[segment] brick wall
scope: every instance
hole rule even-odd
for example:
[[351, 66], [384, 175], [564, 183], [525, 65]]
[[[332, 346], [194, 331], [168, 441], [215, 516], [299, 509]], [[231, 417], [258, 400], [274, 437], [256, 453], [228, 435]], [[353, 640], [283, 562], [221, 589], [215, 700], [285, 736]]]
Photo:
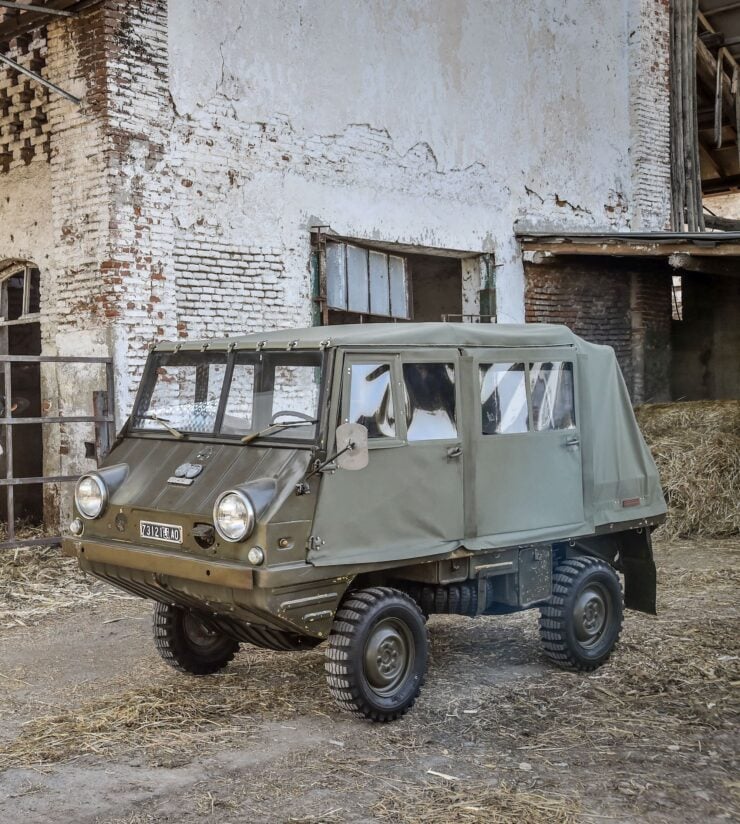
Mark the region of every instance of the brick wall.
[[631, 275], [632, 362], [633, 377], [632, 394], [634, 402], [656, 402], [671, 400], [671, 369], [672, 351], [671, 332], [672, 270], [665, 262], [645, 261]]
[[525, 263], [525, 312], [527, 322], [562, 323], [587, 340], [613, 347], [634, 402], [668, 399], [670, 390], [670, 272], [664, 263], [626, 261], [613, 258], [557, 258], [548, 264]]
[[629, 22], [628, 41], [630, 45], [630, 112], [632, 137], [630, 151], [632, 166], [632, 209], [634, 217], [631, 228], [637, 230], [670, 228], [671, 179], [670, 174], [670, 55], [669, 0], [632, 0], [632, 11]]
[[181, 338], [194, 337], [235, 336], [270, 327], [279, 327], [285, 316], [285, 270], [281, 249], [270, 247], [242, 246], [217, 239], [203, 240], [182, 238], [175, 250], [175, 270], [177, 297], [177, 336]]
[[[48, 111], [49, 93], [44, 87], [4, 64], [0, 64], [0, 177], [14, 168], [34, 162], [47, 162], [50, 150], [50, 125], [48, 121]], [[7, 43], [0, 42], [0, 50], [16, 62], [33, 71], [43, 74], [46, 69], [47, 47], [46, 29], [42, 28], [33, 33], [17, 37]]]
[[167, 156], [173, 115], [168, 96], [167, 39], [167, 0], [142, 0], [136, 3], [109, 0], [105, 5], [107, 120], [107, 184], [111, 207], [107, 256], [101, 264], [101, 274], [105, 287], [105, 315], [113, 328], [115, 357], [117, 362], [117, 401], [122, 414], [127, 413], [149, 346], [154, 340], [176, 337], [176, 301], [173, 265], [174, 231], [171, 210], [171, 179]]

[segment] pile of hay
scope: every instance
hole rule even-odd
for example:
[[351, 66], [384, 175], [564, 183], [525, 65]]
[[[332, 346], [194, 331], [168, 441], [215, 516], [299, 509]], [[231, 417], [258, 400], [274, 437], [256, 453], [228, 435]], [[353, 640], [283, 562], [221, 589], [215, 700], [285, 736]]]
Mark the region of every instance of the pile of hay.
[[666, 404], [647, 404], [635, 409], [638, 422], [659, 469], [662, 484], [669, 502], [669, 519], [660, 531], [668, 537], [687, 537], [691, 536], [722, 537], [740, 533], [740, 401], [695, 401]]
[[[62, 557], [60, 548], [40, 545], [13, 549], [0, 550], [0, 632], [7, 629], [32, 625], [51, 615], [102, 599], [119, 599], [134, 600], [133, 596], [126, 595], [91, 577], [82, 575], [75, 559]], [[21, 524], [16, 533], [17, 538], [25, 540], [45, 537], [46, 533], [43, 527]], [[7, 540], [6, 524], [0, 522], [0, 540]]]

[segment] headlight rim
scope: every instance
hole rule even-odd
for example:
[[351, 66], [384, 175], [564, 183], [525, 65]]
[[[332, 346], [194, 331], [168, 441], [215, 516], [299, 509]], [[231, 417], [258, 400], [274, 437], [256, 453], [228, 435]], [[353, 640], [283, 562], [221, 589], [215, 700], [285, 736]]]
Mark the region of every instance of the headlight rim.
[[[108, 506], [109, 498], [109, 493], [107, 485], [101, 475], [96, 472], [89, 472], [84, 474], [80, 477], [75, 485], [74, 499], [75, 507], [82, 518], [88, 521], [96, 520], [102, 516]], [[101, 496], [101, 503], [99, 511], [93, 515], [86, 514], [79, 505], [78, 496], [79, 485], [87, 478], [92, 479], [96, 484]]]
[[[244, 541], [252, 535], [256, 524], [256, 511], [253, 503], [247, 494], [241, 490], [236, 488], [231, 488], [219, 494], [217, 497], [213, 507], [213, 520], [216, 531], [220, 538], [230, 543], [239, 543]], [[243, 534], [236, 538], [231, 537], [226, 535], [221, 529], [217, 515], [220, 504], [228, 495], [236, 495], [246, 507], [248, 515], [247, 523]]]

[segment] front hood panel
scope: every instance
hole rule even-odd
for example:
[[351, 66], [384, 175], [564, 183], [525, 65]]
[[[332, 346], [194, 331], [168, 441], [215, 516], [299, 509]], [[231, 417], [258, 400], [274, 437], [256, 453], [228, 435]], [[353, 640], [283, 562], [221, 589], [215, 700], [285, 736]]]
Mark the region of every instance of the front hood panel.
[[[272, 514], [282, 501], [293, 492], [295, 485], [304, 475], [311, 459], [311, 450], [249, 446], [241, 444], [208, 444], [184, 441], [126, 438], [111, 454], [105, 462], [109, 465], [125, 463], [129, 468], [128, 478], [111, 494], [110, 506], [165, 512], [173, 512], [210, 521], [214, 502], [218, 494], [230, 488], [261, 479], [275, 480], [276, 486], [276, 499], [268, 508]], [[167, 482], [183, 464], [200, 465], [202, 469], [189, 486]]]

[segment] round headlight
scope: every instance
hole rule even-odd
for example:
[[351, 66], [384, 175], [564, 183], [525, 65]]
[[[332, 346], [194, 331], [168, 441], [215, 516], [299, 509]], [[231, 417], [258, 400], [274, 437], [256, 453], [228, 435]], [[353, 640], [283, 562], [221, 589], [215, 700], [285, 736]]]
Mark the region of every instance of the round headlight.
[[254, 508], [249, 498], [243, 493], [237, 490], [232, 490], [221, 494], [216, 501], [214, 508], [214, 523], [219, 534], [223, 539], [232, 542], [239, 542], [248, 537], [254, 529], [255, 521], [255, 515]]
[[90, 474], [81, 477], [77, 483], [75, 490], [75, 503], [78, 510], [83, 517], [89, 519], [98, 518], [102, 513], [107, 503], [108, 493], [104, 481], [98, 475]]

